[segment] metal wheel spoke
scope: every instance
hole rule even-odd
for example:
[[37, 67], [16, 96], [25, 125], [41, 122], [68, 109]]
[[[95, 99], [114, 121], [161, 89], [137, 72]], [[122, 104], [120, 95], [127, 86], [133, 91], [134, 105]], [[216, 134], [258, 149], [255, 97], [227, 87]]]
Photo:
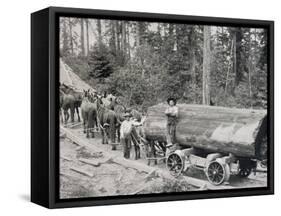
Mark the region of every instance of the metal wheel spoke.
[[217, 185], [222, 183], [225, 177], [225, 171], [223, 166], [218, 162], [214, 161], [215, 162], [212, 162], [208, 165], [206, 174], [209, 181], [214, 184]]
[[172, 175], [176, 175], [180, 174], [184, 166], [183, 162], [180, 156], [174, 153], [170, 155], [168, 156], [170, 157], [168, 157], [166, 165], [168, 169], [171, 173]]

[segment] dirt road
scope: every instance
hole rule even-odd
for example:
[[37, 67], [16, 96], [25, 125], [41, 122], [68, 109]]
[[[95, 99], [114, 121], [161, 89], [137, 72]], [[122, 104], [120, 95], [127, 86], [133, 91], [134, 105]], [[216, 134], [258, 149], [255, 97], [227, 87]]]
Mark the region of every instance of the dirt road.
[[[183, 176], [176, 179], [157, 174], [154, 170], [158, 169], [165, 170], [165, 164], [162, 162], [155, 166], [146, 167], [147, 162], [142, 154], [142, 159], [135, 161], [133, 149], [131, 152], [131, 159], [127, 160], [123, 158], [122, 147], [118, 146], [117, 151], [112, 151], [110, 145], [102, 145], [100, 137], [97, 134], [96, 138], [86, 139], [80, 127], [69, 130], [78, 137], [85, 141], [86, 145], [82, 146], [75, 143], [70, 139], [66, 137], [61, 137], [60, 142], [60, 198], [92, 197], [150, 193], [161, 193], [165, 192], [201, 190], [202, 188], [189, 184], [187, 180], [184, 176], [189, 176], [206, 182], [206, 178], [203, 171], [192, 169], [188, 170]], [[242, 179], [235, 176], [231, 176], [230, 181], [231, 186], [236, 188], [253, 187], [259, 187], [266, 186], [266, 181], [267, 177], [266, 173], [258, 173], [255, 175], [251, 174], [248, 178]], [[123, 161], [122, 163], [118, 163], [119, 158]], [[124, 166], [124, 161], [127, 162], [128, 166]], [[135, 166], [129, 166], [131, 164], [135, 164]]]

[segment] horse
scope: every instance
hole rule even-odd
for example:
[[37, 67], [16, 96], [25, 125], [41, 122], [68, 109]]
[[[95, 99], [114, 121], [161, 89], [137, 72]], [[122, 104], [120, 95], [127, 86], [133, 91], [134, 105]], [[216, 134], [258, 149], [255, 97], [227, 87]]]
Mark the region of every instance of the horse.
[[105, 97], [107, 98], [102, 98], [102, 102], [105, 107], [110, 110], [114, 110], [115, 113], [117, 118], [116, 130], [117, 132], [117, 142], [120, 142], [120, 128], [121, 124], [124, 119], [124, 116], [123, 116], [126, 111], [131, 113], [133, 119], [139, 122], [140, 122], [142, 118], [142, 114], [138, 111], [135, 109], [128, 108], [128, 109], [120, 102], [119, 98], [110, 94]]
[[74, 122], [75, 103], [75, 99], [73, 95], [65, 94], [64, 92], [60, 91], [60, 113], [62, 108], [64, 116], [64, 123], [67, 124], [69, 117], [68, 109], [69, 110], [70, 108], [70, 112], [71, 122]]
[[83, 120], [83, 132], [86, 133], [86, 137], [89, 138], [90, 136], [89, 134], [91, 133], [91, 137], [94, 138], [95, 136], [94, 132], [93, 131], [94, 128], [97, 124], [97, 105], [94, 96], [89, 93], [89, 89], [88, 91], [84, 91], [84, 94], [81, 105], [81, 112]]
[[62, 109], [63, 101], [64, 93], [60, 91], [60, 96], [59, 111], [60, 120], [63, 124], [64, 120]]
[[131, 111], [130, 112], [133, 118], [134, 120], [135, 118], [135, 120], [140, 122], [142, 119], [142, 115], [140, 111], [139, 113], [139, 111], [135, 109], [131, 109]]
[[113, 94], [107, 94], [107, 92], [105, 92], [103, 96], [100, 96], [102, 103], [104, 107], [110, 110], [114, 110], [114, 107], [117, 103], [117, 97], [112, 95]]
[[[111, 142], [111, 143], [115, 143], [116, 138], [116, 134], [117, 116], [113, 109], [108, 109], [104, 104], [104, 98], [98, 96], [97, 99], [97, 114], [99, 122], [99, 125], [101, 129], [102, 143], [103, 144], [108, 144], [108, 136]], [[112, 150], [116, 150], [116, 145], [112, 145]]]
[[60, 87], [61, 91], [64, 92], [65, 95], [72, 95], [74, 98], [74, 112], [76, 111], [77, 116], [78, 118], [78, 122], [80, 122], [81, 121], [79, 111], [79, 107], [80, 107], [82, 103], [83, 93], [77, 91], [72, 88], [67, 86], [68, 85], [62, 84]]
[[114, 110], [116, 114], [117, 118], [116, 130], [117, 132], [117, 142], [120, 143], [120, 127], [123, 120], [124, 122], [125, 117], [124, 119], [124, 114], [126, 111], [126, 109], [122, 104], [116, 103], [114, 107]]

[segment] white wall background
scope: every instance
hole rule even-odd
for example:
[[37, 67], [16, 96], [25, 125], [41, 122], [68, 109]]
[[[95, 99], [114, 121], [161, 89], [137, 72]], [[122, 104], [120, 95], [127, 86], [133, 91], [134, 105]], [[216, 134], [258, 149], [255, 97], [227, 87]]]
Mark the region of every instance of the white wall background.
[[[77, 1], [57, 0], [31, 0], [25, 1], [5, 0], [1, 2], [0, 13], [1, 18], [0, 49], [0, 91], [1, 95], [0, 116], [0, 189], [0, 215], [69, 215], [114, 215], [118, 214], [127, 215], [217, 215], [264, 215], [279, 211], [281, 194], [280, 187], [280, 143], [281, 139], [280, 132], [280, 118], [281, 102], [279, 95], [281, 91], [280, 62], [281, 17], [280, 6], [277, 0], [257, 0], [253, 1], [237, 0], [228, 1], [224, 0], [163, 0], [159, 1], [145, 0], [134, 1], [130, 0], [81, 0]], [[57, 6], [120, 10], [195, 15], [227, 17], [257, 19], [275, 20], [275, 97], [275, 119], [276, 123], [275, 130], [275, 145], [276, 165], [275, 171], [276, 195], [272, 196], [244, 197], [206, 200], [184, 201], [160, 203], [79, 208], [59, 210], [48, 210], [29, 202], [30, 180], [30, 13], [49, 6]]]

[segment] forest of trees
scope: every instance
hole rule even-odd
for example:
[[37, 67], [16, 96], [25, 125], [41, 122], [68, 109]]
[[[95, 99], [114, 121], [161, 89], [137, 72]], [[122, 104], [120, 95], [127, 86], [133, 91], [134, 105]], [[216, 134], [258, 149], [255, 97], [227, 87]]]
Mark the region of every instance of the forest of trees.
[[219, 106], [262, 109], [267, 107], [267, 33], [265, 29], [246, 28], [240, 27], [206, 26], [169, 23], [156, 23], [112, 20], [67, 18], [60, 19], [60, 44], [61, 56], [68, 65], [84, 80], [100, 92], [106, 91], [122, 98], [127, 105], [136, 107], [144, 110], [149, 106], [165, 101], [167, 97], [172, 96], [176, 97], [180, 103], [209, 104]]

